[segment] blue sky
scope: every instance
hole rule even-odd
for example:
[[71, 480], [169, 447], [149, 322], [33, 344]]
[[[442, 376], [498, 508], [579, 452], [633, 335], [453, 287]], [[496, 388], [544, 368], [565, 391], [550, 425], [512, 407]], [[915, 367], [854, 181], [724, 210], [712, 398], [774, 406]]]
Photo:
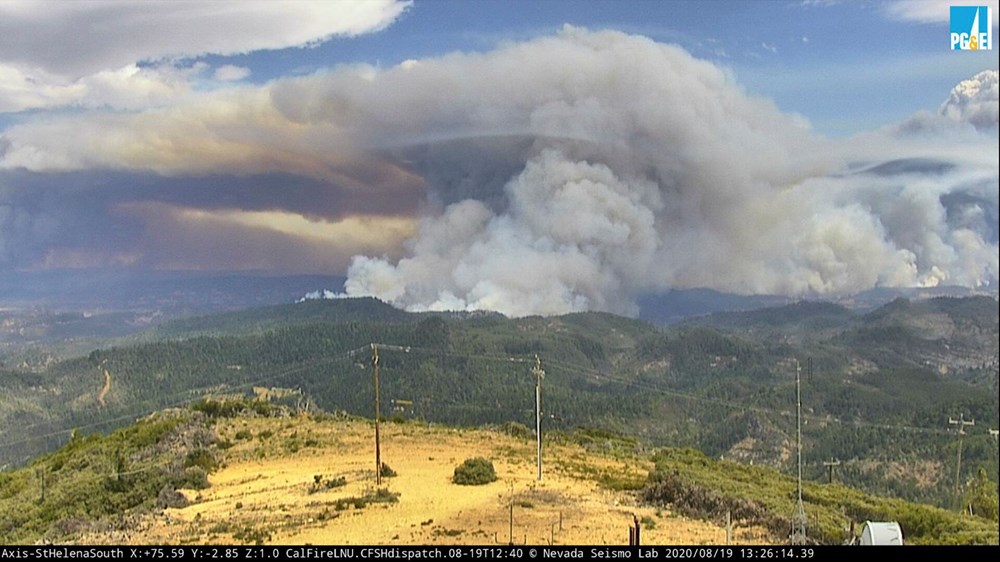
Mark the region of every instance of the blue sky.
[[941, 17], [935, 22], [927, 18], [908, 20], [888, 10], [889, 2], [810, 2], [779, 0], [730, 1], [474, 0], [418, 0], [385, 31], [348, 38], [335, 38], [315, 48], [259, 52], [244, 56], [208, 58], [211, 62], [243, 65], [254, 71], [249, 80], [258, 82], [335, 65], [360, 62], [389, 67], [405, 60], [437, 56], [454, 51], [487, 51], [504, 42], [524, 40], [557, 32], [565, 23], [596, 29], [615, 29], [682, 46], [696, 57], [707, 59], [731, 70], [749, 92], [771, 98], [783, 109], [805, 115], [819, 132], [832, 135], [850, 134], [900, 120], [919, 109], [936, 110], [952, 86], [982, 70], [997, 67], [997, 51], [953, 52], [949, 49], [947, 2], [939, 2]]
[[594, 309], [633, 314], [638, 296], [675, 287], [707, 287], [731, 292], [800, 295], [846, 294], [875, 287], [953, 284], [995, 291], [998, 277], [998, 80], [996, 51], [950, 51], [947, 0], [844, 2], [834, 0], [712, 1], [425, 0], [60, 2], [0, 0], [0, 254], [2, 271], [91, 268], [346, 274], [348, 294], [373, 295], [407, 309], [493, 309], [516, 315]]
[[[557, 32], [565, 23], [592, 29], [614, 29], [677, 45], [732, 72], [750, 93], [772, 98], [782, 109], [806, 116], [818, 132], [839, 137], [897, 121], [920, 109], [935, 110], [952, 86], [982, 70], [997, 67], [997, 51], [953, 52], [948, 48], [948, 1], [884, 2], [822, 0], [687, 1], [525, 0], [415, 0], [393, 17], [387, 17], [381, 30], [348, 36], [336, 34], [309, 47], [263, 48], [245, 45], [246, 54], [211, 55], [211, 47], [201, 47], [178, 65], [207, 62], [213, 67], [233, 65], [251, 70], [245, 81], [257, 83], [343, 64], [364, 63], [388, 67], [409, 59], [440, 56], [455, 51], [488, 51], [505, 42], [522, 41]], [[40, 75], [37, 59], [24, 64], [25, 83], [71, 85], [91, 69], [54, 76]], [[0, 125], [22, 120], [32, 105], [45, 105], [47, 110], [75, 108], [79, 104], [4, 104], [4, 87], [0, 85]], [[53, 42], [67, 30], [53, 22], [35, 21], [40, 35], [51, 34]], [[168, 53], [151, 50], [152, 60], [136, 58], [141, 64], [158, 65]], [[14, 41], [6, 48], [28, 53], [32, 47]], [[82, 50], [103, 48], [100, 40], [80, 45]], [[0, 52], [0, 66], [12, 55]], [[118, 62], [100, 70], [114, 70]], [[194, 87], [216, 87], [202, 82]]]

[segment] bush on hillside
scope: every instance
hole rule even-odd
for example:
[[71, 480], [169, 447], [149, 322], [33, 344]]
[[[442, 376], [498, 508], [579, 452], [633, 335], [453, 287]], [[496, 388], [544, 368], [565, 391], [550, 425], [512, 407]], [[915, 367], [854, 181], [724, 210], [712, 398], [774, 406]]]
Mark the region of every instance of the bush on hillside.
[[497, 479], [494, 467], [490, 460], [480, 457], [467, 459], [460, 465], [456, 467], [454, 471], [453, 482], [460, 485], [483, 485], [494, 481]]

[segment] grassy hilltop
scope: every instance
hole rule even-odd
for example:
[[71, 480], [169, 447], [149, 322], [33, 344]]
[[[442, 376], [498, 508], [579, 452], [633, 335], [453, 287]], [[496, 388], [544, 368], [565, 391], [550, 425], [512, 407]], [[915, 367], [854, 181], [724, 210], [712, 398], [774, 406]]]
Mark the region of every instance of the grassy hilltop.
[[[736, 543], [782, 542], [787, 535], [795, 492], [794, 481], [770, 468], [713, 460], [696, 451], [681, 449], [648, 450], [634, 439], [597, 430], [552, 433], [546, 436], [543, 483], [535, 480], [535, 445], [528, 428], [516, 424], [484, 429], [460, 429], [415, 422], [386, 422], [382, 428], [382, 458], [387, 467], [382, 487], [375, 486], [372, 421], [321, 413], [299, 414], [259, 401], [199, 402], [193, 410], [168, 410], [106, 436], [76, 437], [70, 444], [22, 469], [0, 474], [0, 544], [20, 544], [40, 541], [121, 544], [490, 544], [509, 541], [509, 509], [514, 506], [515, 542], [535, 544], [624, 544], [633, 514], [640, 519], [647, 544], [723, 544], [725, 511], [733, 513]], [[996, 520], [959, 515], [934, 507], [878, 497], [842, 486], [809, 483], [804, 494], [810, 537], [822, 543], [842, 544], [851, 521], [899, 519], [909, 544], [997, 544]], [[487, 457], [496, 467], [497, 481], [481, 486], [460, 486], [452, 482], [454, 468], [470, 457]]]
[[997, 301], [990, 297], [895, 301], [864, 315], [829, 303], [803, 303], [749, 312], [716, 314], [667, 329], [604, 313], [511, 319], [495, 314], [467, 313], [411, 314], [370, 299], [315, 301], [180, 320], [69, 359], [39, 364], [8, 364], [0, 370], [0, 465], [21, 466], [69, 441], [72, 433], [110, 432], [157, 409], [185, 406], [205, 396], [252, 395], [254, 388], [283, 388], [279, 403], [369, 416], [372, 412], [371, 342], [380, 342], [381, 394], [386, 415], [460, 426], [517, 423], [533, 426], [535, 354], [546, 371], [543, 394], [546, 428], [568, 432], [583, 425], [630, 436], [650, 445], [694, 448], [712, 457], [793, 471], [795, 364], [802, 365], [804, 475], [810, 482], [826, 479], [823, 462], [838, 458], [837, 479], [871, 493], [954, 507], [956, 441], [947, 420], [960, 414], [978, 421], [964, 438], [961, 489], [978, 479], [981, 468], [995, 482], [997, 467], [996, 445], [985, 429], [997, 426]]

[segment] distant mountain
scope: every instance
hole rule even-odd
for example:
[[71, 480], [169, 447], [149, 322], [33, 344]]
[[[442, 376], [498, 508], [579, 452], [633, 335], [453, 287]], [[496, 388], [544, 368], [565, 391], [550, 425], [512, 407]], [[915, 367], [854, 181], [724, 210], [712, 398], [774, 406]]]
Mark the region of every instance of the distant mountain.
[[746, 296], [724, 293], [710, 289], [675, 289], [663, 293], [645, 295], [639, 299], [639, 318], [658, 325], [666, 326], [678, 323], [688, 318], [708, 315], [714, 313], [728, 311], [741, 311], [778, 306], [792, 302], [792, 298], [773, 295]]
[[372, 322], [416, 322], [417, 316], [393, 307], [374, 298], [359, 298], [355, 299], [311, 299], [300, 302], [260, 308], [253, 308], [185, 318], [168, 321], [144, 335], [143, 340], [152, 340], [200, 335], [232, 335], [258, 333], [273, 329], [321, 323]]
[[344, 278], [314, 275], [272, 277], [246, 274], [214, 275], [195, 272], [168, 272], [120, 270], [59, 270], [36, 272], [0, 272], [0, 366], [5, 357], [34, 364], [55, 357], [67, 357], [102, 344], [112, 338], [122, 338], [173, 319], [294, 302], [306, 293], [324, 289], [340, 292]]
[[722, 312], [739, 312], [778, 307], [797, 302], [832, 302], [852, 310], [871, 310], [899, 298], [921, 300], [939, 297], [962, 297], [983, 294], [996, 298], [998, 294], [996, 289], [984, 291], [973, 291], [965, 287], [943, 286], [930, 288], [879, 288], [867, 290], [856, 294], [833, 297], [822, 300], [816, 297], [803, 301], [790, 297], [775, 295], [740, 295], [720, 292], [710, 289], [675, 289], [662, 293], [645, 295], [639, 299], [639, 318], [660, 326], [669, 326], [691, 318], [702, 317]]
[[801, 301], [783, 306], [764, 308], [740, 312], [720, 312], [704, 317], [691, 319], [684, 323], [694, 325], [708, 325], [720, 328], [749, 329], [822, 329], [847, 327], [857, 319], [858, 315], [842, 305], [823, 301]]
[[244, 273], [225, 274], [196, 272], [170, 272], [135, 270], [85, 270], [50, 270], [34, 272], [0, 272], [0, 308], [13, 305], [43, 307], [59, 311], [96, 309], [107, 311], [140, 311], [159, 310], [172, 316], [290, 303], [311, 291], [326, 289], [342, 291], [344, 277], [317, 275], [273, 276]]

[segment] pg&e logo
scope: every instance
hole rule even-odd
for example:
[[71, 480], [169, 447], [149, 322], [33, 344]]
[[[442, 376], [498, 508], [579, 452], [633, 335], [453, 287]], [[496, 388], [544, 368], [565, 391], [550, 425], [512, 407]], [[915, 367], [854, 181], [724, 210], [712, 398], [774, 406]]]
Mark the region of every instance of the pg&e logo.
[[950, 6], [950, 37], [952, 50], [992, 50], [992, 16], [991, 9], [987, 6]]

